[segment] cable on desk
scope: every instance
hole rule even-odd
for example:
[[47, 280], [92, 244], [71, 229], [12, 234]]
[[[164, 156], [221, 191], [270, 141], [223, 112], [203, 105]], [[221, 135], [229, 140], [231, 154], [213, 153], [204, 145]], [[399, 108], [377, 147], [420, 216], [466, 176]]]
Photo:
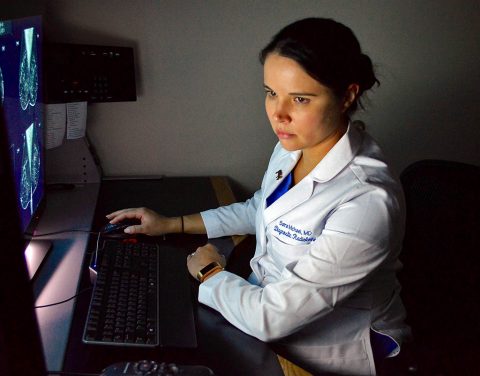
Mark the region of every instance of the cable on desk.
[[52, 306], [59, 305], [67, 302], [79, 296], [83, 293], [88, 291], [92, 289], [93, 287], [90, 286], [90, 287], [84, 289], [79, 292], [75, 295], [71, 297], [61, 301], [49, 304], [37, 306], [34, 307], [35, 309], [51, 307]]
[[68, 229], [64, 230], [61, 230], [53, 232], [48, 233], [36, 234], [30, 233], [26, 233], [24, 234], [30, 237], [30, 239], [47, 236], [54, 235], [71, 232], [80, 232], [92, 234], [98, 234], [98, 232], [94, 231], [78, 229]]
[[97, 264], [98, 255], [99, 247], [99, 243], [101, 235], [101, 233], [99, 232], [97, 237], [95, 253], [93, 265], [94, 268], [96, 268]]

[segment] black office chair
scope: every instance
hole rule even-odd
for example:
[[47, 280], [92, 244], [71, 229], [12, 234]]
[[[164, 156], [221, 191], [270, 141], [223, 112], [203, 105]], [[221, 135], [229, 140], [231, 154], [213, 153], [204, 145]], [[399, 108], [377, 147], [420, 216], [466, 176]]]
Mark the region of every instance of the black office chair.
[[405, 192], [407, 215], [404, 247], [400, 258], [404, 266], [399, 276], [402, 286], [402, 297], [407, 310], [407, 320], [413, 329], [414, 340], [411, 347], [405, 346], [409, 351], [397, 360], [396, 368], [387, 368], [382, 373], [386, 375], [401, 374], [430, 375], [480, 375], [480, 167], [452, 161], [424, 160], [412, 164], [402, 172], [401, 181]]

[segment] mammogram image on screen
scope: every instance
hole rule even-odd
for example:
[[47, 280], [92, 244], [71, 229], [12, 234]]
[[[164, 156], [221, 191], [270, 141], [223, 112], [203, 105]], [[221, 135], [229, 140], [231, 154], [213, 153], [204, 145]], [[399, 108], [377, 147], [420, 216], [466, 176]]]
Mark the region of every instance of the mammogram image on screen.
[[[31, 214], [33, 211], [33, 194], [37, 188], [40, 170], [40, 161], [38, 132], [35, 128], [35, 123], [33, 123], [25, 130], [22, 148], [21, 180], [19, 197], [22, 208], [26, 210], [30, 207]], [[37, 98], [38, 84], [37, 61], [34, 35], [36, 36], [34, 28], [28, 28], [23, 31], [23, 37], [21, 40], [21, 58], [19, 70], [19, 97], [22, 110], [26, 110], [28, 106], [35, 106]]]
[[36, 50], [36, 36], [34, 28], [28, 28], [23, 31], [23, 37], [21, 40], [21, 59], [19, 71], [19, 93], [20, 103], [23, 110], [26, 110], [28, 105], [35, 106], [37, 98], [38, 84], [38, 74]]
[[10, 21], [0, 22], [0, 82], [3, 114], [7, 131], [9, 150], [18, 201], [16, 205], [19, 209], [23, 230], [27, 227], [43, 196], [43, 126], [43, 98], [41, 88], [41, 29], [40, 18], [30, 18]]
[[31, 212], [34, 210], [33, 205], [33, 194], [36, 190], [38, 185], [40, 172], [40, 155], [38, 135], [34, 123], [32, 123], [25, 132], [24, 140], [22, 150], [21, 182], [20, 187], [20, 202], [23, 209], [26, 210], [30, 207]]

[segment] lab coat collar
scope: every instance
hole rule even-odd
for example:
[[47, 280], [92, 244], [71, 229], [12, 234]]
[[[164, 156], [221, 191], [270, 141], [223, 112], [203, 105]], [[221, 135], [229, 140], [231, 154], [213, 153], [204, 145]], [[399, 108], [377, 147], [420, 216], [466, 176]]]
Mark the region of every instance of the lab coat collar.
[[[277, 187], [283, 180], [293, 169], [297, 163], [301, 156], [301, 151], [287, 152], [283, 149], [284, 154], [276, 161], [275, 165], [278, 170], [273, 174], [269, 175], [269, 181], [267, 185], [267, 189], [265, 197], [268, 197]], [[277, 172], [281, 172], [282, 176], [279, 180], [277, 176]]]
[[[281, 203], [277, 201], [266, 207], [264, 213], [264, 223], [267, 224], [300, 204], [311, 196], [313, 187], [311, 186], [314, 184], [300, 184], [293, 187], [284, 194], [284, 198]], [[280, 159], [276, 161], [275, 166], [280, 168], [283, 173], [283, 178], [278, 180], [273, 180], [273, 174], [272, 176], [264, 197], [263, 203], [264, 207], [266, 206], [266, 200], [291, 171], [297, 163], [301, 156], [301, 151], [286, 152]]]
[[311, 172], [310, 175], [313, 180], [319, 182], [326, 182], [332, 179], [342, 171], [347, 166], [348, 166], [358, 152], [362, 141], [362, 131], [356, 126], [349, 123], [346, 133], [342, 137]]
[[[264, 218], [265, 224], [267, 224], [309, 199], [313, 193], [315, 182], [323, 183], [332, 179], [346, 167], [352, 160], [357, 153], [360, 146], [362, 138], [361, 131], [355, 126], [349, 125], [346, 132], [342, 137], [315, 168], [299, 183], [286, 192], [281, 200], [275, 202], [264, 210]], [[283, 171], [287, 174], [291, 171], [298, 161], [301, 155], [301, 151], [295, 151], [284, 155], [277, 165], [282, 167]], [[281, 179], [270, 185], [265, 198], [268, 197], [279, 184]], [[263, 203], [265, 206], [265, 199]]]

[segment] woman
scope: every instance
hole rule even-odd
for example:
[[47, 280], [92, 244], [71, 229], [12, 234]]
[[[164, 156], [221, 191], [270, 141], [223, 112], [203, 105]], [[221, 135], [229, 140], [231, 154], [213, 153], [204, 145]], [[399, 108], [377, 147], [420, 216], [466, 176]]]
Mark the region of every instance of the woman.
[[248, 201], [183, 217], [167, 218], [143, 208], [121, 210], [107, 216], [114, 224], [126, 218], [140, 218], [141, 224], [127, 228], [125, 232], [155, 235], [174, 232], [205, 233], [211, 238], [236, 234], [256, 234], [257, 244], [255, 254], [250, 263], [253, 272], [248, 281], [223, 269], [225, 262], [214, 246], [207, 244], [188, 256], [187, 265], [192, 276], [200, 279], [199, 301], [219, 311], [230, 322], [243, 331], [264, 341], [272, 341], [281, 355], [314, 374], [333, 373], [367, 375], [376, 374], [374, 359], [397, 355], [400, 341], [409, 333], [403, 322], [404, 312], [395, 275], [403, 234], [404, 210], [400, 185], [392, 175], [379, 148], [369, 135], [350, 123], [349, 116], [356, 108], [362, 94], [377, 82], [370, 59], [362, 53], [357, 39], [349, 28], [330, 19], [309, 18], [294, 23], [281, 30], [261, 52], [261, 61], [264, 66], [265, 107], [271, 125], [279, 140], [274, 150], [260, 189]]

